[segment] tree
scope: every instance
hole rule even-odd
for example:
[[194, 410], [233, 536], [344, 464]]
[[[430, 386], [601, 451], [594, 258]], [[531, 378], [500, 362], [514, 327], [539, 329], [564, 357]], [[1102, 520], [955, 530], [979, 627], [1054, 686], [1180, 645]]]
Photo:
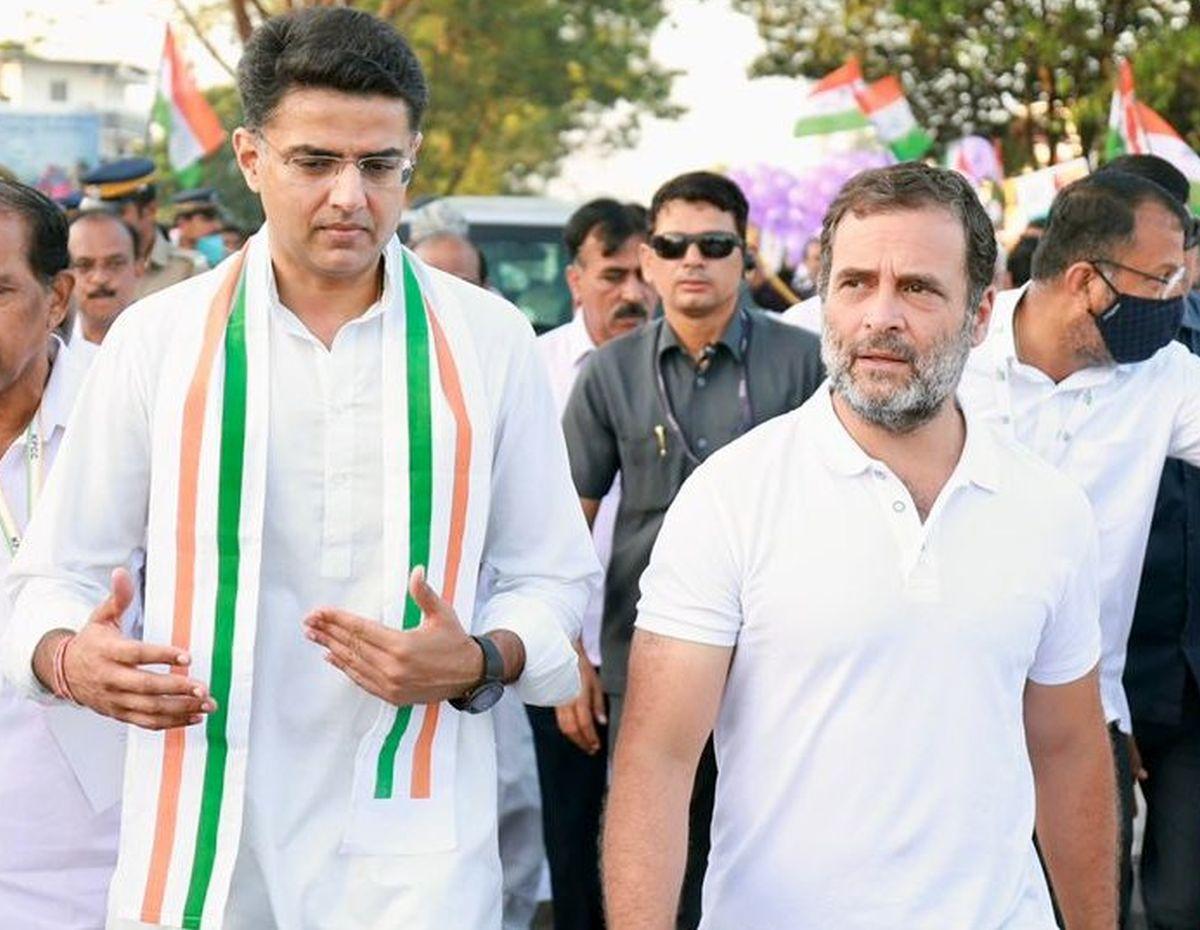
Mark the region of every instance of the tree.
[[[1045, 140], [1053, 153], [1057, 142], [1076, 132], [1086, 151], [1094, 148], [1103, 137], [1115, 54], [1151, 55], [1170, 41], [1199, 51], [1193, 27], [1195, 12], [1186, 0], [880, 0], [734, 0], [735, 6], [755, 18], [768, 49], [753, 67], [754, 73], [819, 77], [856, 53], [869, 77], [899, 72], [916, 117], [945, 144], [964, 134], [1002, 135], [1006, 167], [1011, 171], [1033, 163], [1035, 142]], [[1183, 84], [1196, 81], [1177, 58], [1161, 61], [1163, 89], [1151, 95], [1180, 95]], [[1191, 108], [1200, 107], [1200, 96], [1188, 89]]]
[[[492, 193], [530, 189], [552, 175], [572, 148], [592, 139], [613, 146], [634, 140], [643, 117], [679, 115], [669, 98], [673, 74], [651, 61], [649, 45], [653, 31], [666, 14], [664, 0], [612, 0], [603, 4], [581, 0], [355, 0], [350, 4], [390, 20], [409, 39], [427, 71], [432, 99], [422, 127], [425, 136], [413, 194]], [[223, 10], [243, 41], [266, 16], [286, 8], [316, 4], [309, 0], [230, 0], [188, 10], [193, 25], [212, 23], [214, 11]]]

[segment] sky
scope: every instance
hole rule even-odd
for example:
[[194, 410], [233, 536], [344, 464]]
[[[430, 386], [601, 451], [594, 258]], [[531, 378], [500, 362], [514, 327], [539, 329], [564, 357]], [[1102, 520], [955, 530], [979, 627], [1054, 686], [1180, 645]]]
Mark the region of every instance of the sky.
[[[684, 72], [674, 81], [673, 100], [688, 110], [678, 121], [645, 120], [637, 147], [614, 154], [585, 149], [571, 155], [563, 164], [560, 176], [549, 183], [546, 193], [574, 202], [601, 194], [645, 201], [662, 180], [682, 171], [700, 168], [738, 168], [761, 162], [794, 169], [810, 163], [817, 156], [810, 141], [804, 147], [790, 135], [790, 127], [801, 106], [806, 88], [803, 81], [779, 78], [748, 80], [746, 70], [763, 46], [751, 19], [732, 10], [727, 0], [668, 0], [669, 16], [659, 28], [652, 42], [652, 54], [662, 65]], [[5, 14], [0, 21], [0, 40], [41, 40], [38, 50], [49, 57], [116, 60], [155, 70], [161, 51], [162, 31], [175, 6], [168, 0], [4, 0]], [[176, 31], [201, 86], [228, 82], [228, 75], [184, 25]], [[219, 48], [236, 49], [231, 37], [214, 38]]]

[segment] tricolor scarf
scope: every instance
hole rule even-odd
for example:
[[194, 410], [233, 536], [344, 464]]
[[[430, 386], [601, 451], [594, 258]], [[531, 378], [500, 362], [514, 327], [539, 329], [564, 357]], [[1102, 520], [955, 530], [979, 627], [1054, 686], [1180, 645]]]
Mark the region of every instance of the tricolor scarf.
[[[267, 462], [269, 323], [272, 276], [265, 229], [212, 274], [220, 283], [205, 313], [190, 315], [176, 331], [158, 383], [152, 427], [152, 472], [147, 547], [146, 642], [171, 643], [193, 656], [189, 674], [208, 683], [218, 709], [198, 725], [159, 733], [130, 728], [119, 860], [110, 893], [110, 912], [120, 918], [169, 927], [215, 930], [221, 925], [239, 840], [248, 747]], [[393, 240], [387, 247], [383, 345], [384, 564], [393, 566], [382, 621], [395, 628], [413, 628], [421, 614], [406, 592], [411, 566], [426, 565], [430, 582], [469, 625], [489, 505], [491, 426], [477, 354], [455, 296], [435, 287], [419, 260]], [[439, 704], [399, 708], [379, 700], [379, 716], [355, 754], [352, 808], [343, 841], [345, 852], [382, 855], [454, 849], [456, 842], [454, 793], [458, 714]]]

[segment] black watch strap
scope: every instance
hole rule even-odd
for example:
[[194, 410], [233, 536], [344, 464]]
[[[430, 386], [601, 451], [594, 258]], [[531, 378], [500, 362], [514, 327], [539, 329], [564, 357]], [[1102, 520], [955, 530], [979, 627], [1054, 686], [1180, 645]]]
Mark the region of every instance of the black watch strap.
[[450, 705], [460, 711], [471, 713], [480, 713], [489, 709], [499, 700], [504, 691], [504, 660], [499, 648], [487, 636], [472, 636], [471, 638], [478, 644], [484, 656], [483, 677], [464, 694], [449, 701]]
[[480, 684], [492, 681], [503, 682], [504, 674], [504, 662], [502, 654], [496, 644], [489, 638], [485, 636], [471, 636], [482, 650], [484, 655], [484, 672]]

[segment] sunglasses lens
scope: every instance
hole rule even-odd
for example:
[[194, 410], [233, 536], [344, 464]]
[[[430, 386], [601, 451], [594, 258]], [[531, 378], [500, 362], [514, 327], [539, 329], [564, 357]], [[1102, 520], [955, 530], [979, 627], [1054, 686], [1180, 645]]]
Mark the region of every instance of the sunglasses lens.
[[1192, 217], [1185, 234], [1185, 240], [1184, 244], [1185, 250], [1189, 250], [1197, 245], [1200, 241], [1200, 218]]
[[656, 235], [651, 240], [651, 246], [658, 256], [664, 259], [673, 260], [681, 258], [686, 252], [689, 245], [689, 240], [683, 236], [665, 235]]
[[737, 240], [732, 236], [721, 234], [714, 235], [703, 235], [697, 238], [697, 243], [702, 256], [711, 259], [721, 259], [729, 256], [737, 245]]

